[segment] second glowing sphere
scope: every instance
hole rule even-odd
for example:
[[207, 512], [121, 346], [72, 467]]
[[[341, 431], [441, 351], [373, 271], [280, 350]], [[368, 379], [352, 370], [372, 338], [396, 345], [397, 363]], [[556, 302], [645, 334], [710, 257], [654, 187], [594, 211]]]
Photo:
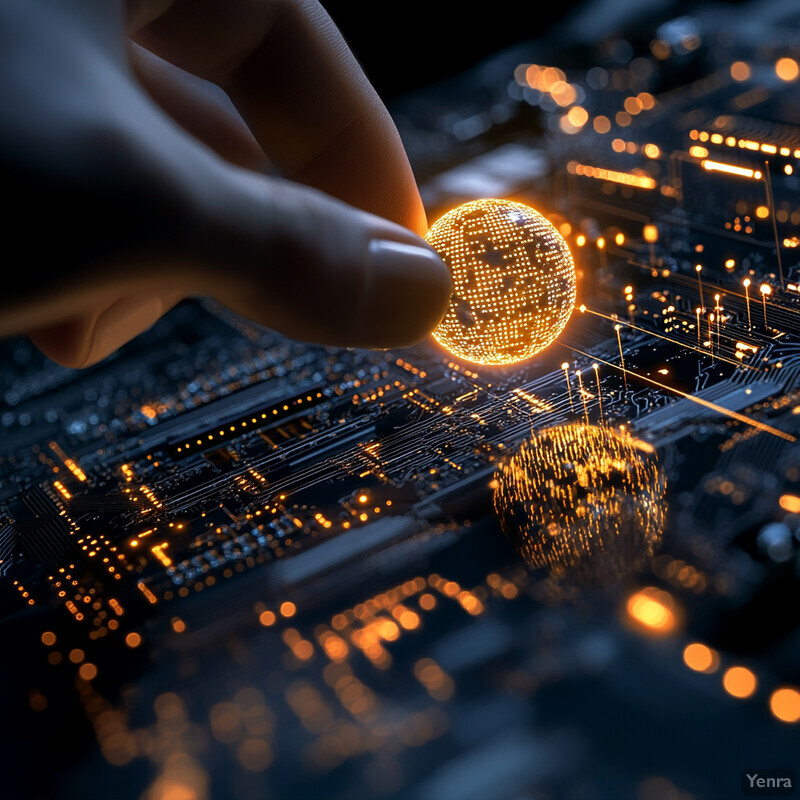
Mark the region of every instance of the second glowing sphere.
[[566, 242], [551, 223], [534, 209], [521, 203], [494, 199], [484, 199], [465, 203], [446, 214], [432, 226], [426, 238], [450, 269], [454, 288], [449, 308], [433, 334], [434, 338], [457, 358], [484, 365], [508, 365], [529, 359], [552, 343], [564, 329], [575, 305], [576, 277], [573, 259]]

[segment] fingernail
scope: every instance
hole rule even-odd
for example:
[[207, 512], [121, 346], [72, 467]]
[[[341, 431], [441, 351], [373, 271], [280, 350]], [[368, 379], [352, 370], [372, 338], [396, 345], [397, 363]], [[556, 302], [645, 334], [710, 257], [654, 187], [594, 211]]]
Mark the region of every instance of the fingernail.
[[373, 346], [402, 346], [420, 341], [438, 324], [447, 309], [452, 289], [450, 272], [435, 251], [426, 247], [388, 240], [377, 239], [370, 242], [369, 251], [370, 283], [365, 323], [368, 330], [373, 330], [384, 338], [385, 343], [375, 341]]

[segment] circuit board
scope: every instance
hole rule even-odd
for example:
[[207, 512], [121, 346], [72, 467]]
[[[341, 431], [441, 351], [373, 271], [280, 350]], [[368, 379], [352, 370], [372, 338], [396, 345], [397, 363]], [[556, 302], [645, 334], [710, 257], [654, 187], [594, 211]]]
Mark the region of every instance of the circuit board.
[[[269, 798], [550, 799], [714, 800], [740, 796], [744, 770], [796, 769], [800, 707], [800, 243], [800, 123], [799, 10], [791, 3], [761, 2], [631, 23], [629, 35], [578, 40], [587, 16], [548, 42], [516, 47], [444, 85], [407, 97], [393, 108], [432, 220], [467, 199], [502, 197], [530, 204], [555, 224], [571, 248], [578, 272], [578, 305], [560, 339], [529, 362], [490, 368], [454, 359], [432, 341], [398, 351], [334, 350], [292, 341], [206, 300], [188, 300], [100, 365], [79, 372], [52, 364], [24, 338], [0, 342], [0, 596], [3, 798], [188, 800]], [[527, 524], [549, 508], [535, 531]]]

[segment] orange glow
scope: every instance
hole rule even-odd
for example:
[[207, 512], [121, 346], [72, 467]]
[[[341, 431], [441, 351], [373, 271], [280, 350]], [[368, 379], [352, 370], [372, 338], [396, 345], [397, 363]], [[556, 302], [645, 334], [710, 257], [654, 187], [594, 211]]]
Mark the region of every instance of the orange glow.
[[728, 669], [723, 676], [723, 687], [731, 696], [742, 699], [749, 697], [755, 692], [757, 685], [756, 677], [752, 671], [744, 667], [739, 666], [735, 666]]
[[69, 659], [72, 663], [77, 664], [83, 661], [85, 655], [83, 650], [79, 648], [75, 648], [69, 652]]
[[615, 236], [615, 241], [616, 245], [621, 246], [625, 243], [625, 237], [624, 233], [620, 232], [618, 232]]
[[677, 623], [674, 607], [674, 602], [670, 594], [655, 587], [647, 587], [631, 595], [627, 601], [626, 608], [630, 620], [646, 632], [658, 635], [665, 635], [674, 631]]
[[[528, 360], [551, 344], [566, 326], [575, 305], [576, 283], [575, 265], [568, 246], [556, 228], [538, 211], [520, 203], [495, 199], [482, 199], [460, 205], [437, 220], [428, 232], [426, 239], [445, 261], [453, 278], [454, 290], [448, 310], [432, 334], [436, 342], [458, 358], [489, 366], [500, 366]], [[500, 260], [491, 264], [486, 260], [491, 252]]]
[[608, 118], [604, 115], [600, 115], [595, 118], [593, 122], [593, 126], [595, 131], [599, 134], [605, 134], [609, 132], [611, 128], [611, 124]]
[[750, 67], [746, 62], [740, 61], [735, 61], [730, 68], [730, 74], [733, 79], [738, 82], [746, 81], [750, 77], [751, 73]]
[[125, 639], [125, 643], [128, 647], [133, 649], [139, 647], [142, 640], [140, 634], [135, 632], [131, 632], [126, 635]]
[[708, 673], [713, 672], [718, 668], [719, 664], [718, 654], [712, 649], [700, 643], [691, 643], [685, 647], [683, 654], [684, 663], [691, 669], [695, 671]]
[[259, 616], [259, 621], [262, 626], [268, 627], [274, 624], [276, 620], [276, 616], [273, 611], [266, 610], [261, 612]]
[[785, 57], [778, 60], [775, 65], [775, 72], [780, 79], [788, 82], [796, 80], [800, 74], [800, 67], [795, 59], [787, 57]]
[[766, 219], [769, 215], [769, 210], [766, 206], [760, 205], [755, 210], [756, 216], [760, 219]]
[[644, 152], [647, 157], [653, 159], [657, 159], [660, 155], [660, 149], [656, 144], [649, 143], [644, 146]]
[[74, 460], [68, 458], [64, 460], [65, 464], [70, 471], [79, 481], [84, 482], [87, 480], [87, 477], [81, 468], [77, 464]]
[[589, 115], [585, 108], [581, 106], [573, 106], [567, 114], [567, 118], [570, 124], [576, 128], [582, 128], [588, 121]]
[[157, 604], [157, 598], [153, 593], [142, 581], [137, 582], [137, 586], [151, 604]]
[[708, 149], [702, 146], [698, 145], [694, 145], [689, 148], [689, 153], [692, 157], [699, 158], [703, 158], [707, 157], [709, 153]]
[[280, 607], [280, 612], [283, 617], [289, 618], [295, 615], [296, 611], [296, 606], [293, 602], [289, 601], [284, 601]]
[[716, 171], [738, 176], [760, 180], [762, 176], [762, 172], [747, 168], [706, 159], [701, 162], [702, 167], [708, 171]]
[[796, 514], [800, 514], [800, 497], [788, 494], [785, 494], [780, 497], [779, 504], [781, 508], [789, 513]]
[[184, 621], [178, 617], [173, 617], [171, 621], [171, 626], [174, 632], [180, 634], [185, 632], [187, 627]]
[[93, 664], [89, 662], [82, 664], [79, 670], [79, 675], [83, 680], [90, 681], [94, 679], [97, 675], [97, 667]]
[[55, 644], [56, 640], [56, 635], [52, 632], [46, 631], [42, 633], [41, 638], [42, 643], [46, 646], [51, 646]]
[[658, 228], [654, 225], [648, 224], [643, 227], [643, 237], [646, 242], [650, 243], [654, 243], [658, 241], [659, 235]]
[[637, 98], [643, 110], [648, 110], [652, 109], [655, 105], [655, 99], [651, 93], [647, 92], [642, 92], [637, 95]]
[[163, 543], [156, 545], [151, 548], [151, 551], [162, 565], [169, 567], [173, 563], [171, 559], [164, 551], [168, 546], [168, 542], [163, 542]]
[[788, 687], [781, 687], [773, 692], [769, 699], [770, 710], [776, 718], [784, 722], [793, 723], [800, 721], [800, 691], [794, 688]]
[[436, 605], [436, 597], [429, 593], [425, 593], [420, 596], [419, 601], [419, 605], [423, 610], [428, 611], [432, 610]]
[[649, 190], [655, 189], [657, 183], [651, 176], [641, 171], [629, 173], [571, 162], [568, 166], [569, 171], [575, 174], [596, 179]]
[[66, 488], [63, 483], [57, 480], [58, 481], [54, 481], [54, 486], [65, 499], [67, 500], [71, 499], [72, 495]]

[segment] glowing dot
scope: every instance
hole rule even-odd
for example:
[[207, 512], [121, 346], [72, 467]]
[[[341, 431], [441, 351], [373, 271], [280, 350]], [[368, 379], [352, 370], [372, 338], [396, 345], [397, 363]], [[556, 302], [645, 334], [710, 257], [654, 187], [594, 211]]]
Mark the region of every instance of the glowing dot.
[[573, 106], [567, 114], [567, 118], [570, 124], [576, 128], [582, 128], [588, 121], [589, 115], [585, 108], [581, 106]]
[[800, 497], [788, 494], [785, 494], [780, 497], [779, 504], [782, 509], [793, 514], [800, 514]]
[[787, 82], [796, 80], [800, 72], [800, 68], [797, 61], [789, 57], [785, 57], [778, 60], [775, 65], [775, 72], [779, 78]]
[[670, 594], [655, 587], [647, 587], [629, 596], [626, 606], [626, 610], [631, 621], [642, 630], [650, 634], [663, 635], [671, 633], [676, 628], [676, 617], [674, 611], [674, 602]]
[[650, 243], [654, 243], [658, 241], [659, 234], [658, 229], [655, 225], [649, 224], [644, 226], [643, 231], [643, 237], [646, 242]]
[[84, 652], [81, 648], [76, 648], [71, 650], [68, 657], [71, 662], [76, 664], [81, 662], [84, 658]]
[[712, 672], [716, 670], [718, 666], [719, 660], [715, 651], [705, 645], [698, 643], [691, 643], [685, 647], [683, 654], [684, 663], [691, 669], [698, 672]]
[[769, 705], [771, 711], [776, 718], [784, 722], [793, 723], [800, 721], [800, 692], [796, 689], [788, 687], [783, 687], [774, 691], [770, 697]]
[[48, 646], [52, 646], [56, 641], [56, 636], [53, 632], [45, 631], [41, 636], [41, 640], [44, 645]]
[[288, 618], [294, 616], [296, 612], [296, 606], [292, 601], [286, 601], [281, 604], [280, 609], [281, 615]]
[[750, 77], [751, 73], [750, 67], [747, 63], [740, 61], [735, 61], [730, 68], [730, 76], [736, 81], [741, 82], [745, 81]]
[[276, 615], [272, 611], [266, 610], [259, 615], [259, 621], [262, 626], [268, 627], [274, 624], [276, 620]]
[[358, 498], [358, 502], [362, 504], [363, 504], [367, 503], [369, 498], [366, 494], [360, 494]]
[[138, 647], [141, 643], [142, 640], [140, 634], [135, 632], [131, 632], [126, 635], [125, 640], [126, 645], [132, 649]]
[[437, 342], [454, 355], [467, 361], [487, 365], [504, 365], [528, 360], [551, 344], [564, 329], [575, 305], [576, 277], [572, 256], [562, 236], [546, 218], [528, 206], [506, 200], [484, 199], [464, 204], [449, 212], [432, 226], [426, 238], [447, 264], [453, 277], [454, 291], [449, 308], [433, 335]]
[[615, 236], [615, 241], [616, 245], [621, 246], [625, 243], [625, 237], [624, 233], [620, 232], [618, 232]]
[[79, 675], [83, 680], [90, 681], [96, 677], [97, 673], [97, 667], [93, 664], [87, 662], [87, 663], [82, 664], [79, 670]]
[[600, 115], [594, 119], [593, 124], [594, 130], [599, 134], [605, 134], [609, 132], [611, 128], [611, 124], [609, 120], [606, 116]]
[[766, 219], [769, 214], [769, 210], [766, 206], [760, 205], [755, 209], [756, 216], [760, 219]]
[[645, 155], [649, 158], [654, 159], [658, 158], [660, 154], [660, 149], [656, 144], [649, 143], [644, 146], [644, 151]]
[[735, 666], [728, 669], [723, 676], [723, 688], [732, 696], [738, 698], [746, 698], [752, 695], [756, 691], [757, 681], [755, 676], [752, 671], [744, 667], [739, 666]]

